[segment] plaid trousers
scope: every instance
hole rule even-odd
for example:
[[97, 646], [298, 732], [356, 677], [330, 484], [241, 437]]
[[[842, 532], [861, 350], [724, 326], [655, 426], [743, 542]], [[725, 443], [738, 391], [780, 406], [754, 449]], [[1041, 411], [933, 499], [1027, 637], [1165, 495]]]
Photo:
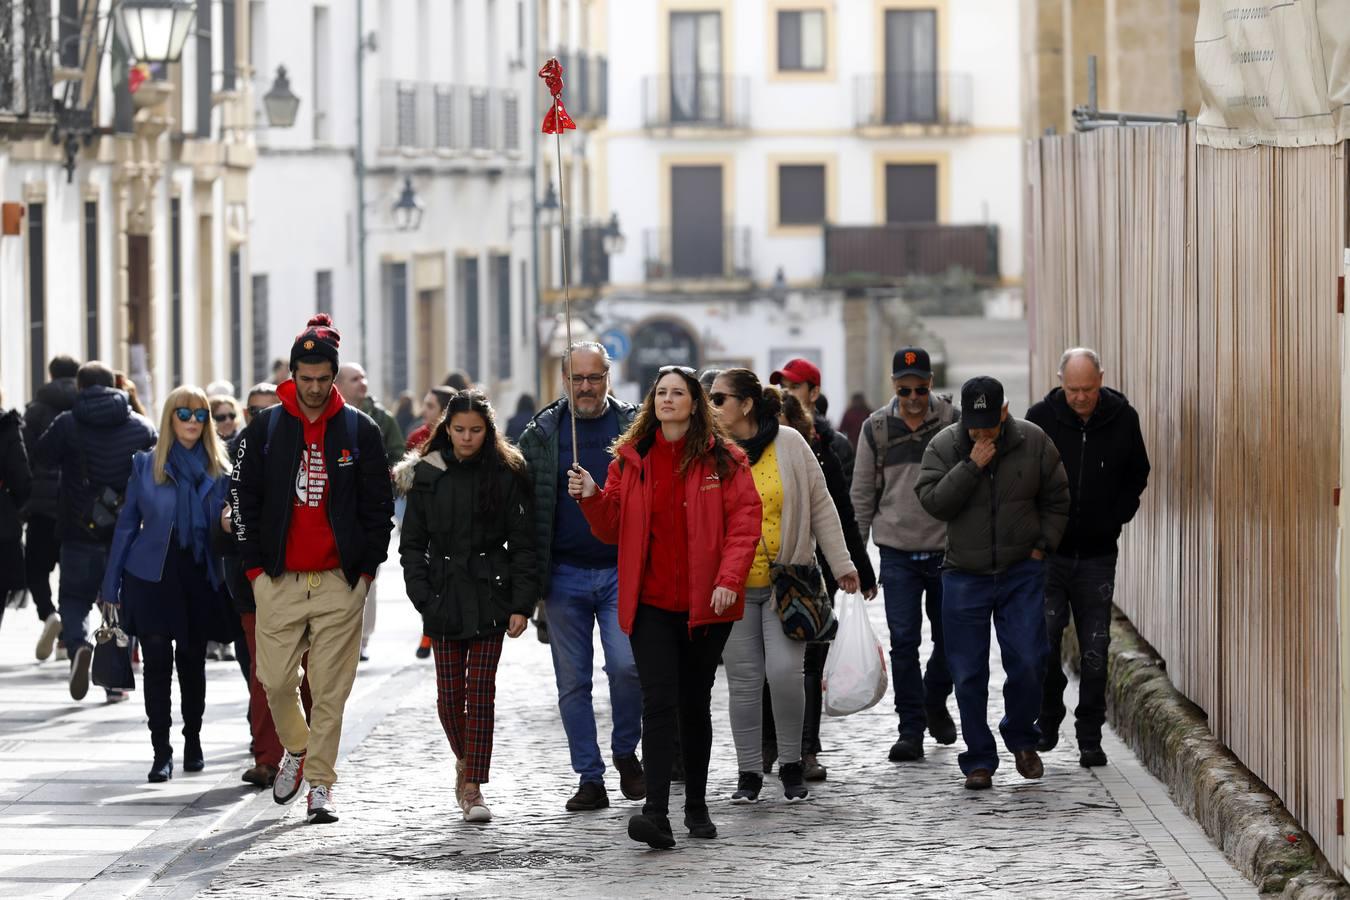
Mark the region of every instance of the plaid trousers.
[[438, 714], [452, 749], [458, 759], [465, 760], [465, 781], [481, 784], [488, 783], [494, 728], [495, 677], [503, 646], [504, 634], [499, 634], [468, 640], [449, 640], [433, 639], [432, 646], [437, 676]]

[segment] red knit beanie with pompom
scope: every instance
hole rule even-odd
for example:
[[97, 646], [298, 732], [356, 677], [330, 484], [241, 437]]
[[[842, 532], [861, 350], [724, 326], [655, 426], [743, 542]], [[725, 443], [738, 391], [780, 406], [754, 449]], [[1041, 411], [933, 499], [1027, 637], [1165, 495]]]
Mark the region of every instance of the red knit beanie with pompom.
[[321, 312], [308, 321], [306, 328], [295, 338], [290, 355], [290, 370], [293, 374], [299, 362], [313, 363], [321, 360], [330, 362], [336, 374], [339, 367], [339, 354], [338, 350], [341, 338], [340, 334], [334, 327], [330, 316]]

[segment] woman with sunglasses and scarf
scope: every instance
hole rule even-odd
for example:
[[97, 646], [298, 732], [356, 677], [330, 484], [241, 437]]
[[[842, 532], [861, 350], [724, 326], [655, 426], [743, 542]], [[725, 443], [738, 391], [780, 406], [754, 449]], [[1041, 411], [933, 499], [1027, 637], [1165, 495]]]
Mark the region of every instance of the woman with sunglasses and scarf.
[[193, 385], [173, 390], [165, 402], [156, 448], [137, 453], [116, 527], [102, 586], [101, 601], [119, 609], [122, 629], [139, 639], [143, 664], [143, 690], [154, 758], [148, 777], [149, 782], [166, 782], [173, 774], [171, 679], [177, 668], [184, 739], [183, 766], [189, 772], [201, 771], [205, 764], [200, 734], [205, 705], [205, 657], [207, 640], [234, 639], [223, 593], [220, 566], [210, 546], [210, 526], [225, 501], [230, 468], [222, 441], [211, 424], [210, 406], [205, 393]]
[[619, 627], [630, 637], [643, 697], [643, 754], [647, 793], [642, 813], [629, 819], [628, 834], [634, 840], [658, 849], [675, 846], [668, 807], [675, 742], [678, 732], [685, 776], [685, 825], [691, 837], [716, 838], [717, 830], [709, 815], [705, 797], [712, 739], [710, 704], [718, 662], [734, 623], [744, 612], [744, 581], [759, 539], [760, 503], [745, 457], [718, 425], [693, 368], [663, 367], [631, 426], [617, 439], [603, 492], [585, 469], [574, 467], [569, 485], [597, 539], [618, 545]]
[[720, 372], [709, 394], [721, 423], [747, 454], [762, 507], [761, 536], [747, 580], [746, 615], [734, 626], [724, 654], [730, 698], [730, 716], [740, 775], [733, 803], [757, 803], [762, 786], [762, 687], [767, 676], [777, 730], [779, 774], [786, 801], [807, 801], [801, 750], [805, 706], [804, 667], [806, 643], [788, 638], [776, 612], [769, 564], [813, 565], [818, 542], [843, 591], [858, 592], [860, 579], [847, 550], [841, 526], [819, 462], [804, 437], [793, 428], [780, 428], [781, 397], [777, 388], [763, 386], [754, 373], [741, 367]]

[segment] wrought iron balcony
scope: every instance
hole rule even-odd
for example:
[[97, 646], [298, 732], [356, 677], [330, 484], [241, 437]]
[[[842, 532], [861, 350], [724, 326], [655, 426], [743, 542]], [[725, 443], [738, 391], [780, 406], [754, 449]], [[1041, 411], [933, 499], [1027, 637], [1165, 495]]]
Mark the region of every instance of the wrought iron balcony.
[[649, 229], [644, 232], [644, 272], [647, 281], [698, 279], [747, 279], [752, 277], [750, 253], [751, 243], [750, 229], [728, 223], [711, 229]]
[[565, 88], [564, 99], [567, 109], [574, 119], [605, 119], [608, 113], [608, 64], [605, 55], [558, 51], [557, 55], [565, 71]]
[[997, 280], [1000, 276], [997, 225], [946, 225], [930, 223], [866, 226], [826, 226], [824, 230], [825, 279], [835, 282], [884, 282], [912, 275], [939, 275], [951, 269], [965, 269], [981, 280]]
[[669, 128], [740, 129], [748, 127], [750, 86], [748, 77], [719, 75], [670, 75], [648, 76], [643, 79], [642, 106], [644, 128]]
[[857, 76], [855, 80], [855, 125], [861, 129], [886, 128], [909, 126], [935, 128], [968, 128], [972, 122], [972, 80], [970, 74], [942, 72], [901, 72]]

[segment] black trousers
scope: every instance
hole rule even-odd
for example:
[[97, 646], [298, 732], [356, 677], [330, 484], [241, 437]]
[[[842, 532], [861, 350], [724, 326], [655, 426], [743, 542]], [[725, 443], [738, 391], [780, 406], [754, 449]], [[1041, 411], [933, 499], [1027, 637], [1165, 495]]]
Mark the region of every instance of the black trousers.
[[675, 756], [677, 735], [685, 769], [685, 809], [706, 809], [706, 791], [712, 741], [711, 695], [720, 656], [733, 626], [728, 623], [695, 628], [691, 636], [687, 615], [639, 605], [630, 638], [643, 696], [643, 756], [647, 793], [643, 813], [668, 815], [671, 771]]
[[206, 683], [205, 660], [205, 642], [176, 641], [166, 635], [139, 637], [143, 670], [142, 677], [145, 706], [152, 743], [156, 756], [172, 756], [170, 733], [172, 725], [171, 685], [175, 667], [177, 672], [181, 702], [182, 733], [185, 738], [197, 738], [200, 734], [205, 706]]
[[1077, 559], [1052, 554], [1048, 556], [1045, 598], [1045, 615], [1049, 645], [1039, 722], [1043, 734], [1058, 729], [1066, 715], [1063, 696], [1067, 683], [1061, 660], [1062, 639], [1071, 614], [1080, 648], [1079, 703], [1075, 712], [1075, 731], [1080, 747], [1100, 747], [1103, 727], [1106, 717], [1106, 690], [1111, 618], [1117, 555]]
[[[823, 705], [822, 679], [824, 667], [831, 644], [827, 642], [809, 642], [806, 648], [804, 660], [804, 675], [805, 705], [803, 721], [802, 754], [819, 754], [822, 750], [820, 739], [820, 727]], [[776, 729], [767, 679], [764, 686], [764, 698], [762, 708], [762, 739], [764, 743], [776, 742]]]
[[50, 577], [59, 560], [60, 543], [56, 535], [56, 519], [44, 516], [30, 516], [26, 527], [25, 544], [25, 579], [27, 588], [34, 601], [38, 618], [44, 620], [56, 611], [53, 604]]

